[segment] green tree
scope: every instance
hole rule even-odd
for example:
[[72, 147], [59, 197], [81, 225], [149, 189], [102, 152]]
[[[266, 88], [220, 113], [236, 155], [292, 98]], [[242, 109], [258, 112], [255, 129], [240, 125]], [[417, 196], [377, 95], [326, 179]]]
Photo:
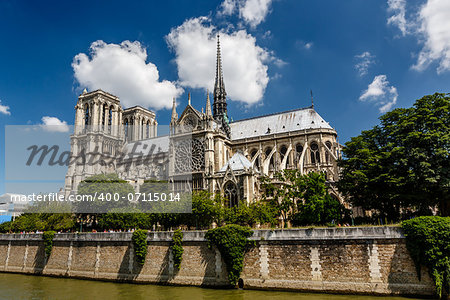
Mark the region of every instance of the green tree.
[[296, 170], [290, 170], [286, 169], [276, 173], [273, 179], [264, 176], [261, 180], [261, 185], [264, 191], [263, 196], [264, 201], [276, 209], [276, 214], [282, 218], [285, 227], [287, 227], [289, 218], [295, 203], [295, 199], [300, 198], [301, 194], [298, 190], [300, 182], [297, 180], [299, 173], [297, 175]]
[[82, 181], [78, 186], [78, 195], [92, 197], [92, 201], [81, 201], [75, 203], [75, 210], [77, 213], [77, 219], [81, 222], [85, 222], [88, 220], [87, 226], [95, 229], [100, 213], [104, 213], [118, 211], [124, 212], [124, 209], [134, 209], [135, 204], [129, 202], [129, 195], [134, 195], [134, 190], [132, 186], [124, 180], [120, 179], [117, 174], [111, 173], [113, 174], [100, 174], [89, 177]]
[[303, 181], [302, 186], [304, 188], [301, 201], [297, 201], [296, 212], [292, 216], [293, 225], [325, 224], [334, 221], [340, 221], [344, 214], [344, 207], [337, 199], [330, 196], [326, 183], [324, 174], [313, 172], [301, 177]]
[[363, 132], [346, 143], [343, 150], [345, 158], [339, 162], [342, 170], [338, 187], [354, 205], [377, 210], [379, 214], [392, 220], [400, 220], [402, 211], [413, 211], [419, 214], [427, 214], [432, 207], [438, 207], [441, 215], [448, 216], [450, 211], [449, 198], [450, 177], [450, 95], [437, 93], [422, 98], [416, 101], [413, 107], [407, 109], [399, 108], [387, 113], [380, 117], [380, 124], [371, 129]]
[[435, 283], [437, 295], [441, 298], [448, 298], [450, 295], [450, 217], [425, 216], [407, 220], [402, 222], [402, 228], [406, 238], [406, 245], [416, 265], [417, 273], [420, 280], [422, 266], [426, 266]]
[[142, 213], [137, 209], [129, 209], [123, 210], [126, 212], [120, 212], [121, 209], [104, 214], [99, 214], [97, 218], [97, 227], [101, 230], [107, 230], [111, 229], [120, 230], [125, 230], [138, 228], [141, 229], [151, 229], [155, 221], [151, 214]]
[[344, 207], [337, 199], [333, 198], [329, 195], [324, 174], [312, 172], [303, 176], [299, 170], [289, 170], [287, 169], [275, 174], [273, 180], [269, 179], [264, 179], [264, 186], [266, 189], [266, 197], [273, 208], [277, 209], [283, 220], [286, 228], [288, 219], [292, 221], [293, 225], [300, 225], [325, 224], [333, 220], [338, 221], [342, 219], [344, 212]]
[[78, 195], [81, 195], [95, 197], [94, 201], [81, 201], [77, 203], [77, 210], [80, 212], [102, 213], [107, 212], [113, 209], [130, 207], [129, 194], [134, 195], [134, 189], [128, 182], [119, 178], [117, 174], [113, 173], [111, 174], [98, 174], [87, 178], [80, 183], [78, 187]]

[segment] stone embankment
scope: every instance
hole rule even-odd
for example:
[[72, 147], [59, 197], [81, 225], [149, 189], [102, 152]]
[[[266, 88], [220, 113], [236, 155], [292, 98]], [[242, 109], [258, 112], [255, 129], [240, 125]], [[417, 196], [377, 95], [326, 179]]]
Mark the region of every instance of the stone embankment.
[[[252, 239], [256, 240], [256, 246], [246, 254], [241, 277], [245, 288], [270, 290], [277, 289], [342, 293], [353, 293], [386, 295], [391, 294], [421, 296], [429, 296], [434, 294], [434, 284], [426, 271], [423, 267], [420, 281], [417, 275], [414, 264], [406, 248], [404, 237], [399, 227], [347, 227], [343, 228], [327, 228], [276, 230], [255, 230]], [[28, 273], [51, 276], [147, 283], [204, 286], [225, 286], [227, 282], [226, 268], [218, 249], [208, 249], [204, 231], [184, 232], [183, 243], [184, 252], [180, 270], [174, 268], [171, 250], [172, 232], [148, 232], [148, 250], [145, 263], [142, 267], [136, 262], [130, 233], [102, 233], [56, 234], [53, 241], [53, 248], [50, 257], [46, 259], [42, 234], [0, 234], [0, 272]]]

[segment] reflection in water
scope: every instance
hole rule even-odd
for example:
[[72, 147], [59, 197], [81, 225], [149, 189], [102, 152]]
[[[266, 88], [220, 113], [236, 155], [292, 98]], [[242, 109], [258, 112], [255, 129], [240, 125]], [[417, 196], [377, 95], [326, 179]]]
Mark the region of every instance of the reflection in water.
[[391, 299], [396, 300], [407, 299], [399, 297], [380, 297], [341, 295], [314, 294], [274, 291], [228, 290], [224, 290], [190, 287], [161, 286], [146, 284], [131, 284], [57, 278], [0, 273], [0, 299], [104, 299], [108, 300], [121, 299], [131, 299], [136, 300], [153, 299], [170, 300], [177, 299], [246, 300], [254, 299], [261, 300], [275, 300], [294, 299], [305, 300], [309, 299], [314, 300], [354, 300], [358, 299], [371, 300]]

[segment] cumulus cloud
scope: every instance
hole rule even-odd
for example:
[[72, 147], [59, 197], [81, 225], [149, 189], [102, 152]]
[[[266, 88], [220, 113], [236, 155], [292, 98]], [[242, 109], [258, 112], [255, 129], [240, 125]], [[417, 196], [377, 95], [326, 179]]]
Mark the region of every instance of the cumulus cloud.
[[1, 103], [1, 99], [0, 101], [0, 113], [3, 114], [7, 115], [11, 115], [10, 110], [9, 112], [10, 107], [6, 105], [2, 105]]
[[427, 68], [434, 61], [438, 62], [437, 72], [439, 73], [450, 70], [450, 1], [446, 0], [429, 0], [426, 4], [421, 7], [419, 15], [420, 28], [419, 31], [424, 37], [424, 44], [423, 48], [419, 54], [417, 62], [413, 67], [415, 69], [421, 71]]
[[246, 0], [239, 8], [239, 16], [247, 23], [254, 28], [259, 24], [264, 21], [270, 10], [272, 0]]
[[170, 108], [172, 104], [172, 98], [177, 97], [184, 91], [174, 83], [167, 80], [160, 81], [159, 72], [155, 64], [146, 61], [148, 56], [145, 48], [138, 42], [124, 41], [120, 44], [109, 43], [99, 40], [90, 45], [90, 54], [80, 53], [75, 56], [72, 63], [75, 78], [81, 87], [86, 87], [91, 90], [101, 89], [111, 93], [117, 96], [121, 99], [121, 103], [126, 106], [139, 105], [156, 109]]
[[42, 124], [40, 124], [41, 128], [46, 131], [53, 132], [68, 132], [69, 130], [69, 126], [68, 126], [66, 121], [62, 121], [55, 117], [45, 116], [43, 117], [42, 118]]
[[394, 86], [390, 86], [386, 75], [379, 75], [375, 76], [373, 82], [369, 84], [368, 88], [362, 94], [359, 99], [361, 101], [368, 101], [376, 103], [379, 108], [379, 110], [382, 114], [388, 111], [397, 103], [398, 94], [397, 90]]
[[439, 73], [450, 70], [450, 1], [446, 0], [427, 0], [426, 3], [419, 7], [418, 11], [411, 13], [409, 20], [406, 16], [406, 0], [388, 0], [388, 12], [394, 14], [388, 18], [388, 23], [397, 26], [401, 31], [403, 36], [408, 35], [412, 35], [417, 37], [418, 41], [423, 47], [419, 54], [416, 63], [411, 67], [418, 71], [422, 71], [429, 67], [431, 63], [438, 62], [437, 72]]
[[236, 0], [224, 0], [221, 4], [221, 9], [219, 12], [219, 14], [224, 15], [231, 15], [235, 12], [236, 8], [237, 5]]
[[254, 28], [262, 22], [264, 21], [270, 11], [272, 0], [224, 0], [221, 5], [221, 9], [218, 14], [225, 15], [231, 15], [237, 11], [241, 19], [251, 27]]
[[407, 21], [405, 16], [406, 14], [406, 1], [404, 0], [388, 0], [388, 12], [392, 14], [388, 19], [388, 24], [390, 24], [398, 27], [402, 34], [404, 36], [409, 33], [409, 29], [410, 25]]
[[366, 51], [359, 55], [356, 55], [355, 58], [357, 61], [355, 68], [358, 72], [359, 76], [363, 76], [367, 74], [368, 73], [368, 69], [371, 65], [375, 63], [375, 59], [374, 61], [375, 56], [370, 53], [371, 52]]
[[[229, 99], [243, 102], [247, 104], [255, 104], [261, 100], [269, 81], [267, 64], [272, 63], [279, 65], [283, 65], [282, 61], [274, 57], [272, 53], [256, 45], [256, 39], [244, 30], [232, 32], [220, 31], [220, 37], [223, 71], [226, 89]], [[187, 20], [180, 26], [172, 29], [170, 33], [165, 37], [170, 48], [175, 52], [179, 81], [182, 86], [195, 88], [212, 89], [214, 85], [216, 56], [216, 37], [217, 29], [210, 23], [210, 19], [206, 17], [200, 17]]]

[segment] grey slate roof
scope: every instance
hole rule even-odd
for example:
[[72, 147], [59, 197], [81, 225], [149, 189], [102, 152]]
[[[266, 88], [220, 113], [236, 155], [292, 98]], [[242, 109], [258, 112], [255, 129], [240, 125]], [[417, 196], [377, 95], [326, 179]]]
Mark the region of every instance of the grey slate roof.
[[320, 128], [333, 129], [313, 108], [304, 108], [263, 116], [241, 120], [230, 123], [231, 133], [231, 139], [236, 140], [261, 136], [269, 134], [281, 133], [307, 129], [316, 129]]
[[235, 153], [219, 171], [220, 172], [224, 172], [227, 170], [228, 166], [234, 171], [238, 170], [242, 170], [251, 168], [252, 166], [251, 162], [242, 154], [238, 152], [236, 153]]

